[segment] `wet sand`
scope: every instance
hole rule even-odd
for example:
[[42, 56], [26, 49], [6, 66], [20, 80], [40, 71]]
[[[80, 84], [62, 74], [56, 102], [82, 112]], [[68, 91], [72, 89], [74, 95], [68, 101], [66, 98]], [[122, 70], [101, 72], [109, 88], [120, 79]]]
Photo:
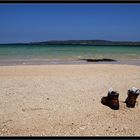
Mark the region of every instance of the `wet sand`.
[[140, 60], [138, 59], [130, 59], [130, 60], [128, 59], [118, 60], [114, 59], [117, 61], [113, 62], [109, 62], [111, 61], [105, 62], [87, 62], [86, 60], [74, 59], [67, 59], [69, 60], [63, 59], [65, 60], [59, 59], [61, 60], [57, 59], [53, 59], [55, 60], [49, 59], [0, 59], [0, 66], [12, 66], [27, 65], [74, 65], [76, 64], [81, 65], [85, 64], [83, 65], [88, 64], [115, 64], [119, 65], [117, 64], [126, 65], [131, 65], [140, 66]]
[[[3, 136], [16, 136], [14, 135], [23, 136], [72, 136], [140, 136], [140, 97], [137, 98], [138, 103], [135, 108], [127, 108], [125, 103], [123, 103], [127, 96], [127, 90], [133, 86], [140, 88], [140, 66], [104, 64], [89, 64], [85, 65], [49, 65], [7, 66], [0, 66], [0, 105], [1, 109], [0, 114], [0, 135]], [[101, 104], [100, 101], [102, 96], [106, 96], [107, 92], [110, 87], [112, 87], [119, 92], [120, 110], [113, 110], [108, 107]]]

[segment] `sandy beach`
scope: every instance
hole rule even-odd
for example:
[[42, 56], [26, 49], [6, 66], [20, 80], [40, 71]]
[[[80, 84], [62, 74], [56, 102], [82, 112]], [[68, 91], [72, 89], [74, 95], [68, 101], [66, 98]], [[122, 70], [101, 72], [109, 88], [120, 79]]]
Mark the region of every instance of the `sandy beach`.
[[[0, 114], [0, 136], [140, 136], [140, 97], [137, 98], [138, 103], [135, 108], [127, 108], [124, 102], [127, 96], [127, 90], [134, 86], [140, 89], [140, 66], [129, 65], [97, 64], [89, 64], [85, 65], [49, 65], [7, 66], [0, 66], [0, 105], [1, 109]], [[108, 107], [101, 104], [101, 98], [107, 95], [108, 89], [111, 87], [119, 92], [120, 110], [113, 110]]]

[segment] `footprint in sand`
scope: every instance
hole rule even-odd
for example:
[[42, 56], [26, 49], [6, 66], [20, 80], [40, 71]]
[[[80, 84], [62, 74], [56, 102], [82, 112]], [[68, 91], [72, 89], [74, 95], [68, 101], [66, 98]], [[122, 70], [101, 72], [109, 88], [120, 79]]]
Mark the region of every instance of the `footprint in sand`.
[[7, 120], [2, 123], [4, 124], [8, 123], [14, 120], [9, 119], [11, 120]]

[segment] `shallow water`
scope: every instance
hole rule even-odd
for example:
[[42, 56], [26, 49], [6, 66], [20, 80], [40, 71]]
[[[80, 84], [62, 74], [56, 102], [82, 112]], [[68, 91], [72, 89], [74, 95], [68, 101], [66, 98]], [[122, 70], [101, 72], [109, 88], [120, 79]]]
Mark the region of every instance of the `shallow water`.
[[[62, 63], [69, 64], [83, 64], [88, 63], [84, 61], [80, 61], [79, 59], [90, 58], [97, 59], [104, 58], [108, 58], [117, 60], [116, 64], [117, 63], [126, 63], [140, 65], [140, 46], [90, 46], [70, 45], [0, 45], [0, 65], [27, 64], [64, 64]], [[113, 63], [111, 62], [106, 62], [109, 63]]]

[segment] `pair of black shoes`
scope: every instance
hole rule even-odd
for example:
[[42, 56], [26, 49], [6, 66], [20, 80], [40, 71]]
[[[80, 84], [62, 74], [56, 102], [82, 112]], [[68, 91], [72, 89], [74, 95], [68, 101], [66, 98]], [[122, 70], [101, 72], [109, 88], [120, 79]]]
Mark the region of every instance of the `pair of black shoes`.
[[[119, 98], [118, 100], [119, 96], [119, 93], [117, 91], [113, 91], [113, 90], [111, 87], [108, 92], [108, 95], [106, 97], [102, 97], [101, 102], [102, 104], [108, 106], [112, 109], [117, 110], [119, 109]], [[128, 90], [128, 96], [125, 101], [127, 107], [132, 108], [134, 108], [136, 103], [136, 100], [139, 94], [140, 94], [140, 90], [134, 87], [132, 87], [132, 88]]]

